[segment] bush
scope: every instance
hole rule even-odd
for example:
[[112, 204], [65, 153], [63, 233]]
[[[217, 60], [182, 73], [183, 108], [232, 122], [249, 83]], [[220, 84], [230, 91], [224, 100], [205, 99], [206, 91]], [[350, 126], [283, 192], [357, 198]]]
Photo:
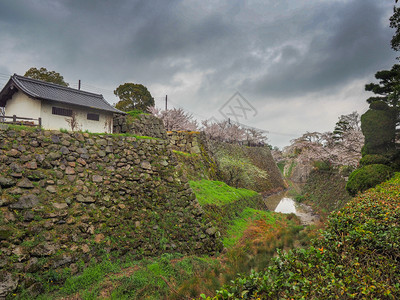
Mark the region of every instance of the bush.
[[394, 150], [394, 146], [396, 122], [396, 112], [394, 109], [384, 110], [380, 110], [370, 109], [361, 116], [361, 126], [362, 132], [365, 137], [365, 143], [362, 152], [363, 155], [370, 154], [385, 154], [389, 152]]
[[362, 192], [370, 188], [374, 187], [378, 184], [390, 178], [392, 174], [392, 169], [388, 166], [381, 164], [373, 164], [367, 165], [361, 168], [354, 171], [350, 176], [348, 181], [346, 185], [346, 189], [349, 193], [349, 194], [353, 196], [357, 194], [358, 192]]
[[360, 161], [360, 165], [363, 166], [375, 164], [379, 164], [388, 165], [390, 164], [390, 160], [386, 157], [382, 155], [376, 154], [366, 154]]
[[369, 109], [380, 110], [389, 110], [389, 108], [388, 104], [382, 101], [374, 101], [376, 102], [372, 102], [369, 107], [371, 108]]
[[339, 211], [334, 212], [330, 215], [326, 229], [321, 232], [321, 236], [313, 241], [313, 247], [295, 249], [286, 253], [279, 252], [272, 265], [262, 272], [253, 272], [249, 275], [240, 276], [218, 291], [215, 299], [349, 299], [400, 299], [399, 245], [400, 241], [400, 173], [388, 182], [368, 191], [349, 202], [346, 206]]
[[135, 110], [128, 111], [127, 114], [135, 119], [137, 119], [139, 116], [140, 115], [144, 113], [142, 110], [135, 109]]

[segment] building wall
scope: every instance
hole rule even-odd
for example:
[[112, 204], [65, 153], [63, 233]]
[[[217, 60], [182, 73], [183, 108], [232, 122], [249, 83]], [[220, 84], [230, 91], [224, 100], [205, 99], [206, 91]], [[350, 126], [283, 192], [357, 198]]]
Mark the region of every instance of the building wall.
[[[10, 100], [7, 101], [5, 108], [5, 116], [11, 116], [15, 115], [18, 117], [22, 117], [38, 119], [40, 116], [42, 119], [42, 128], [50, 130], [56, 130], [65, 129], [69, 131], [87, 131], [95, 133], [112, 133], [113, 127], [113, 113], [108, 113], [106, 112], [88, 108], [83, 108], [76, 106], [72, 106], [60, 103], [33, 99], [21, 92], [16, 92]], [[69, 117], [52, 114], [52, 106], [69, 109], [73, 109], [74, 117]], [[99, 121], [89, 120], [87, 118], [87, 113], [92, 113], [99, 114]]]
[[[41, 112], [43, 128], [53, 130], [67, 129], [69, 131], [84, 131], [88, 130], [89, 132], [98, 133], [106, 132], [107, 133], [112, 133], [113, 123], [113, 113], [107, 113], [93, 109], [85, 109], [75, 106], [69, 106], [61, 103], [42, 101], [42, 108]], [[73, 117], [69, 117], [57, 115], [52, 114], [52, 106], [69, 109], [72, 109], [74, 115]], [[89, 120], [87, 118], [87, 113], [92, 113], [99, 114], [99, 121]]]
[[41, 101], [33, 99], [29, 97], [23, 93], [18, 92], [13, 95], [11, 99], [7, 101], [5, 108], [5, 116], [11, 116], [16, 115], [17, 117], [21, 117], [38, 119], [41, 115]]

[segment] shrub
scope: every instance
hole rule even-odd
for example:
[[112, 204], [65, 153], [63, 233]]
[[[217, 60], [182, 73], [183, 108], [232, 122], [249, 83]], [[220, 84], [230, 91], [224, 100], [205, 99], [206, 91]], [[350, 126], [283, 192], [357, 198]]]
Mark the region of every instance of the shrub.
[[360, 165], [363, 166], [375, 164], [381, 164], [388, 165], [390, 162], [388, 158], [382, 155], [376, 154], [366, 154], [360, 161]]
[[388, 104], [382, 101], [375, 101], [371, 103], [369, 107], [371, 108], [369, 109], [380, 110], [389, 110], [389, 108]]
[[137, 119], [140, 115], [144, 113], [142, 110], [136, 109], [134, 110], [128, 111], [127, 114], [135, 119]]
[[375, 186], [380, 183], [386, 180], [390, 177], [392, 173], [392, 169], [388, 166], [381, 164], [373, 164], [371, 165], [366, 165], [361, 168], [354, 171], [350, 176], [348, 181], [346, 185], [346, 190], [353, 196], [360, 192], [364, 191]]
[[365, 143], [362, 152], [363, 155], [368, 154], [386, 154], [394, 149], [395, 132], [396, 124], [396, 111], [392, 109], [386, 110], [380, 110], [370, 109], [361, 116], [361, 128], [363, 133], [365, 137]]
[[286, 253], [279, 252], [272, 265], [262, 272], [253, 272], [249, 275], [241, 275], [230, 283], [217, 291], [217, 295], [214, 299], [344, 299], [400, 299], [399, 247], [400, 241], [400, 173], [391, 180], [358, 196], [339, 211], [334, 212], [330, 215], [326, 229], [321, 232], [321, 236], [313, 241], [313, 246], [304, 249], [295, 249]]

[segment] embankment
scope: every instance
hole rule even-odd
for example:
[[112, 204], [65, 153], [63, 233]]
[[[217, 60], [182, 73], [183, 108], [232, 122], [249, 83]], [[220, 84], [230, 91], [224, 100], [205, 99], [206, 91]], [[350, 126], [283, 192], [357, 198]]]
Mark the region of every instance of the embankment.
[[116, 258], [128, 254], [136, 258], [158, 255], [165, 252], [196, 253], [214, 253], [223, 247], [215, 229], [205, 216], [188, 183], [176, 173], [177, 161], [166, 140], [117, 135], [97, 135], [85, 133], [66, 133], [55, 131], [23, 130], [15, 129], [0, 130], [0, 264], [3, 270], [0, 277], [0, 297], [13, 291], [17, 285], [34, 290], [40, 290], [40, 280], [59, 280], [67, 269], [70, 275], [77, 273], [91, 260], [99, 261], [106, 254]]
[[267, 194], [282, 190], [287, 188], [286, 184], [274, 160], [268, 147], [249, 147], [241, 145], [231, 144], [217, 141], [207, 140], [204, 133], [196, 132], [179, 131], [177, 132], [168, 132], [168, 136], [170, 140], [171, 146], [174, 150], [182, 167], [181, 172], [182, 174], [192, 180], [206, 179], [223, 181], [229, 185], [238, 188], [244, 188]]
[[220, 171], [219, 175], [222, 180], [231, 186], [249, 189], [265, 194], [273, 193], [288, 188], [274, 160], [268, 147], [250, 147], [239, 145], [210, 141], [210, 148], [214, 156]]
[[311, 205], [315, 209], [321, 213], [329, 213], [342, 207], [352, 198], [347, 192], [345, 188], [346, 184], [346, 180], [340, 173], [338, 170], [333, 169], [328, 171], [322, 170], [315, 170], [311, 172], [305, 184], [302, 189], [300, 196], [296, 199]]

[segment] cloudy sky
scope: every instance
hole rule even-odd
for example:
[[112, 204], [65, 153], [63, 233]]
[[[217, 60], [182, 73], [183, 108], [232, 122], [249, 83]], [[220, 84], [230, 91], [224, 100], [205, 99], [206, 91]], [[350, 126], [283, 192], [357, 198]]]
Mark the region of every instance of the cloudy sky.
[[59, 72], [72, 87], [77, 87], [78, 80], [82, 80], [82, 89], [103, 94], [110, 103], [117, 102], [112, 90], [126, 81], [146, 85], [160, 107], [164, 107], [164, 97], [168, 95], [168, 107], [181, 107], [190, 112], [199, 120], [211, 118], [221, 120], [226, 116], [250, 126], [266, 130], [271, 144], [280, 147], [288, 145], [290, 140], [308, 131], [332, 131], [340, 115], [357, 111], [362, 114], [367, 108], [365, 101], [369, 94], [364, 91], [364, 85], [373, 80], [376, 71], [389, 68], [396, 62], [396, 53], [390, 49], [390, 40], [393, 33], [388, 20], [393, 11], [394, 0], [266, 0], [262, 1], [228, 0], [223, 1], [159, 0], [92, 0], [15, 0], [0, 2], [0, 86], [4, 85], [12, 73], [23, 75], [30, 67], [42, 67]]

